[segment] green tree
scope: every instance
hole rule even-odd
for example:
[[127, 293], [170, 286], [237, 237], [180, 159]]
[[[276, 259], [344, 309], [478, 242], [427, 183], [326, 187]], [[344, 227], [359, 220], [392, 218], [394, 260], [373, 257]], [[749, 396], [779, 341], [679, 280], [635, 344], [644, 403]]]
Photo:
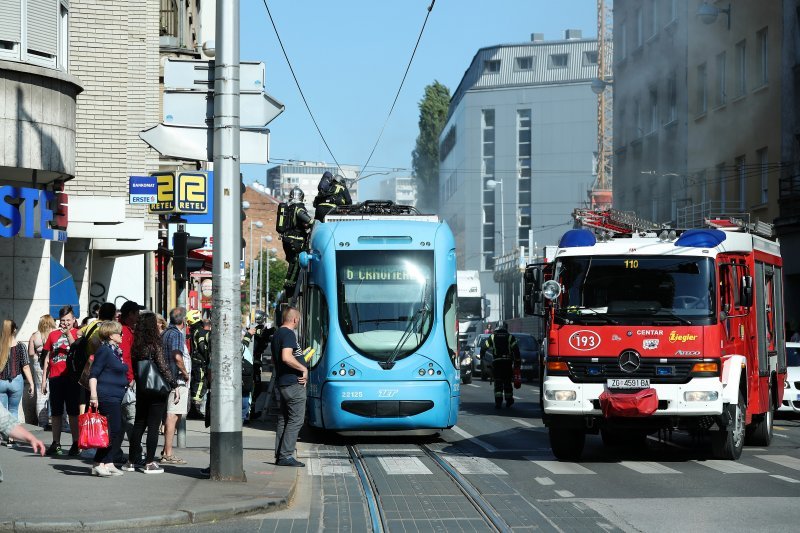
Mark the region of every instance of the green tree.
[[446, 122], [450, 98], [449, 89], [438, 81], [433, 83], [425, 87], [423, 99], [419, 103], [420, 114], [419, 119], [419, 134], [416, 140], [416, 146], [412, 153], [413, 172], [416, 179], [418, 207], [424, 210], [438, 210], [439, 153], [439, 145], [438, 138]]

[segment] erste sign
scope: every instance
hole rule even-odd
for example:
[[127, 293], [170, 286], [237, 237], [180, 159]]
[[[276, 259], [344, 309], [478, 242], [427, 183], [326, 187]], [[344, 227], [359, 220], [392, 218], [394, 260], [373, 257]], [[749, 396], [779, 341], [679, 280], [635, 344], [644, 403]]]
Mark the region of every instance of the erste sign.
[[9, 185], [0, 187], [0, 237], [11, 238], [19, 235], [26, 238], [41, 238], [46, 240], [67, 241], [67, 236], [65, 230], [67, 226], [67, 194], [32, 188], [14, 187]]

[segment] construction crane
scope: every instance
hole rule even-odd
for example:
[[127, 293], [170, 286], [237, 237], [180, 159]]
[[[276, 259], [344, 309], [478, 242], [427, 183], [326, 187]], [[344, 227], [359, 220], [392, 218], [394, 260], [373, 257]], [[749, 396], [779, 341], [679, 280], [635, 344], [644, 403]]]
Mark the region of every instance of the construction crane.
[[592, 84], [592, 88], [598, 95], [597, 122], [597, 167], [596, 178], [589, 193], [589, 203], [591, 208], [597, 209], [608, 208], [612, 206], [613, 148], [613, 91], [611, 87], [613, 81], [612, 66], [613, 27], [612, 0], [597, 0], [598, 63], [597, 79]]

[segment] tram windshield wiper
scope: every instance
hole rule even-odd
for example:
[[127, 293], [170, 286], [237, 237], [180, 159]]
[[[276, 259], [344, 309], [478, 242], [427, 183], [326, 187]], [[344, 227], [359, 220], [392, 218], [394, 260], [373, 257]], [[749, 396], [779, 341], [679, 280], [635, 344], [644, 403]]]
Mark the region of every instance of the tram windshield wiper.
[[399, 354], [402, 348], [413, 333], [420, 334], [425, 320], [430, 312], [428, 305], [428, 284], [426, 283], [422, 291], [421, 306], [409, 322], [400, 339], [387, 360], [378, 364], [385, 370], [392, 369], [395, 361]]

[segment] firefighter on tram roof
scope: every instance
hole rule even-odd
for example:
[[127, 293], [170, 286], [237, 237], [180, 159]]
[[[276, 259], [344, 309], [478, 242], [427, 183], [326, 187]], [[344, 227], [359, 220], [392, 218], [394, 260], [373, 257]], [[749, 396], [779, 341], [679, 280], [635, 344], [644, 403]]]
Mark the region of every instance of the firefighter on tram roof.
[[337, 207], [344, 205], [352, 205], [352, 198], [343, 177], [339, 175], [334, 176], [331, 172], [327, 171], [323, 174], [318, 185], [318, 193], [313, 202], [315, 210], [315, 219], [323, 223], [326, 215]]
[[290, 193], [288, 203], [279, 203], [276, 224], [276, 231], [280, 234], [283, 244], [283, 248], [288, 264], [288, 269], [284, 285], [287, 295], [293, 295], [299, 274], [298, 256], [300, 252], [307, 249], [308, 240], [314, 221], [304, 205], [304, 192], [298, 187], [294, 187]]

